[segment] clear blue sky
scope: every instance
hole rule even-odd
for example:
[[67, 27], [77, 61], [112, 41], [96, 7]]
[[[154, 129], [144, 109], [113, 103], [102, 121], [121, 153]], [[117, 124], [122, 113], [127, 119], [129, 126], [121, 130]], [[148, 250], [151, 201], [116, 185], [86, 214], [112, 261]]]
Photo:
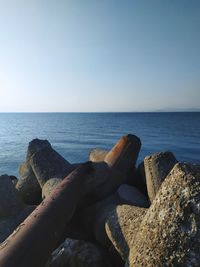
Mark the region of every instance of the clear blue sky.
[[148, 111], [166, 108], [195, 108], [200, 107], [200, 1], [195, 0], [108, 0], [0, 0], [0, 112], [15, 111], [60, 111]]

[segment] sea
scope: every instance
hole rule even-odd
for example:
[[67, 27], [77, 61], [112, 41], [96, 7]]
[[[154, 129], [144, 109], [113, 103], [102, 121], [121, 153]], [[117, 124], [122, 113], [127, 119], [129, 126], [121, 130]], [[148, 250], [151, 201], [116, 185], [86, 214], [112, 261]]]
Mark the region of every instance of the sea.
[[46, 139], [52, 144], [52, 147], [71, 163], [78, 163], [87, 161], [90, 150], [94, 148], [111, 149], [116, 142], [124, 135], [131, 134], [135, 134], [141, 139], [142, 145], [137, 164], [141, 162], [146, 156], [156, 152], [165, 151], [172, 151], [178, 160], [182, 162], [200, 163], [200, 112], [161, 112], [163, 113], [156, 112], [154, 113], [0, 113], [0, 175], [5, 174], [19, 176], [18, 172], [19, 166], [25, 160], [28, 144], [33, 138]]

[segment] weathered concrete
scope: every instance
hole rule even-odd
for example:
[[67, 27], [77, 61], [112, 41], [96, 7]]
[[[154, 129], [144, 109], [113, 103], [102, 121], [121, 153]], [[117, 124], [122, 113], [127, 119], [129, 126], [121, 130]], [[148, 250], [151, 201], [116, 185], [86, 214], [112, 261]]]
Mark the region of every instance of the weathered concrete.
[[93, 162], [99, 162], [104, 161], [105, 158], [109, 151], [107, 150], [96, 148], [94, 149], [92, 149], [89, 153], [89, 160]]
[[127, 261], [126, 260], [129, 254], [129, 251], [133, 244], [135, 240], [135, 237], [138, 231], [138, 229], [147, 211], [147, 209], [128, 205], [118, 205], [113, 209], [106, 221], [105, 228], [108, 237], [114, 246], [121, 256], [123, 260]]
[[116, 191], [119, 186], [127, 181], [130, 171], [134, 167], [141, 145], [140, 139], [138, 137], [129, 134], [128, 136], [123, 136], [106, 156], [104, 162], [93, 163], [95, 170], [94, 178], [95, 177], [94, 181], [97, 181], [99, 179], [105, 179], [106, 183], [102, 184], [98, 189], [96, 186], [96, 191], [92, 193], [99, 199], [105, 198]]
[[46, 198], [16, 230], [0, 247], [0, 267], [28, 267], [43, 267], [51, 253], [57, 246], [67, 223], [71, 218], [75, 210], [77, 203], [85, 192], [82, 191], [84, 181], [89, 173], [91, 172], [92, 168], [90, 163], [86, 163], [74, 171], [63, 180], [53, 192], [50, 196]]
[[156, 195], [161, 185], [165, 178], [166, 177], [177, 162], [176, 158], [174, 156], [171, 152], [159, 152], [161, 153], [156, 153], [152, 155], [145, 157], [144, 161], [144, 165], [146, 178], [148, 194], [150, 201], [151, 202], [152, 202]]
[[20, 194], [26, 204], [31, 205], [35, 204], [39, 204], [41, 201], [41, 188], [36, 177], [35, 176], [29, 163], [29, 160], [28, 162], [24, 162], [24, 163], [20, 165], [19, 170], [20, 178], [17, 183], [16, 186], [16, 188]]
[[[33, 212], [4, 243], [0, 246], [0, 267], [27, 267], [44, 266], [46, 260], [52, 251], [58, 244], [66, 228], [73, 215], [78, 203], [88, 194], [90, 199], [100, 200], [115, 191], [127, 178], [128, 173], [135, 163], [141, 144], [139, 138], [129, 135], [121, 138], [109, 154], [105, 162], [89, 163], [79, 167], [65, 178], [56, 188]], [[54, 151], [46, 140], [41, 147], [40, 140], [32, 141], [28, 148], [27, 159], [37, 179], [42, 187], [48, 179], [54, 177], [63, 178], [63, 176], [71, 171], [74, 167], [70, 164], [55, 151]]]
[[200, 166], [177, 163], [162, 184], [151, 206], [145, 216], [141, 224], [133, 246], [130, 252], [129, 260], [127, 262], [126, 266], [138, 266], [157, 267], [166, 266], [179, 267], [186, 266], [199, 267], [200, 243]]
[[121, 203], [123, 203], [135, 206], [148, 208], [149, 207], [149, 203], [145, 195], [141, 193], [138, 189], [132, 186], [126, 185], [128, 184], [124, 184], [120, 186], [117, 191], [117, 194], [119, 198]]
[[43, 200], [45, 198], [52, 193], [52, 192], [58, 185], [62, 180], [61, 178], [50, 178], [44, 185], [42, 189], [42, 196]]
[[129, 134], [127, 135], [122, 137], [116, 144], [112, 149], [106, 156], [104, 161], [111, 167], [114, 168], [119, 171], [129, 173], [130, 169], [135, 165], [141, 146], [141, 142], [139, 138], [138, 137], [134, 135]]
[[49, 140], [45, 140], [37, 139], [38, 138], [34, 139], [30, 142], [29, 143], [26, 157], [26, 161], [28, 162], [32, 156], [32, 155], [36, 153], [42, 149], [46, 147], [51, 147], [51, 144], [47, 141]]
[[32, 155], [30, 159], [30, 164], [35, 175], [41, 187], [42, 188], [46, 182], [48, 180], [53, 177], [61, 178], [62, 179], [70, 173], [73, 169], [70, 163], [66, 160], [50, 146], [45, 146], [45, 147], [41, 149]]
[[26, 160], [24, 163], [20, 165], [19, 170], [20, 178], [16, 184], [16, 188], [19, 192], [23, 199], [26, 204], [31, 205], [39, 204], [41, 201], [41, 188], [36, 177], [35, 176], [30, 165], [30, 159], [32, 155], [45, 147], [51, 147], [50, 143], [46, 140], [43, 140], [35, 139], [30, 142], [29, 143], [26, 156]]
[[64, 243], [59, 246], [52, 254], [50, 258], [45, 267], [67, 267], [65, 266], [72, 267], [109, 267], [111, 266], [109, 262], [108, 255], [104, 253], [101, 249], [92, 243], [90, 242], [75, 240], [67, 238]]

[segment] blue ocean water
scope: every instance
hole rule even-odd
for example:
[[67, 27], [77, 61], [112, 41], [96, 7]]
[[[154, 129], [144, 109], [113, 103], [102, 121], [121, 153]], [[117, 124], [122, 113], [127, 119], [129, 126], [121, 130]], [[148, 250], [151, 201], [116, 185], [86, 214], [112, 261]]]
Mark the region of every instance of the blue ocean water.
[[200, 113], [187, 112], [189, 113], [0, 113], [0, 174], [18, 175], [18, 167], [25, 159], [28, 142], [35, 138], [48, 139], [54, 148], [69, 161], [72, 163], [86, 161], [88, 158], [88, 154], [91, 149], [96, 147], [110, 149], [117, 142], [120, 137], [129, 133], [133, 133], [140, 137], [142, 142], [142, 146], [138, 161], [138, 163], [147, 155], [156, 152], [168, 150], [173, 152], [179, 161], [186, 161], [194, 163], [200, 163]]

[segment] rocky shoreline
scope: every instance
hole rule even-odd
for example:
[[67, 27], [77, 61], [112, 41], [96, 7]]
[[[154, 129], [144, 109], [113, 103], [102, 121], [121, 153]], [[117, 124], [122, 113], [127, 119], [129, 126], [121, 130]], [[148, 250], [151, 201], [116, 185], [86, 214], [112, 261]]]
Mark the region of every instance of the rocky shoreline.
[[13, 176], [5, 175], [0, 176], [0, 267], [112, 267], [147, 266], [151, 267], [176, 266], [196, 267], [200, 265], [200, 165], [178, 162], [173, 153], [167, 151], [158, 153], [145, 157], [143, 162], [136, 167], [136, 163], [141, 146], [141, 140], [136, 136], [131, 134], [122, 137], [110, 151], [99, 149], [93, 149], [89, 154], [89, 162], [83, 163], [71, 164], [52, 148], [51, 144], [46, 140], [34, 139], [29, 143], [25, 162], [19, 166], [19, 180]]

